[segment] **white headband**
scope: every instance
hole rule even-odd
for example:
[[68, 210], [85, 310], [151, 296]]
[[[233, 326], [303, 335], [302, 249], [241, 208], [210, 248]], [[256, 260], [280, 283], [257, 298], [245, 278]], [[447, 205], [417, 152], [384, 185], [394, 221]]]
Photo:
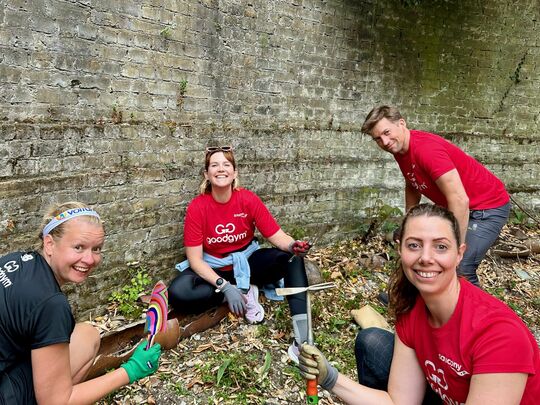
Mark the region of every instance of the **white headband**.
[[42, 233], [43, 237], [50, 233], [56, 227], [66, 221], [73, 218], [81, 216], [93, 216], [99, 219], [99, 215], [95, 211], [90, 208], [74, 208], [63, 212], [52, 219], [44, 228]]

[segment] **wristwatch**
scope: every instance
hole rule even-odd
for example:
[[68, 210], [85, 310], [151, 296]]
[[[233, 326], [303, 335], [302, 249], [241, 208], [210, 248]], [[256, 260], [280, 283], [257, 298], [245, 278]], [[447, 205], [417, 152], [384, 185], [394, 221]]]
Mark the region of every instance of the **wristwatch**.
[[221, 277], [217, 279], [215, 283], [216, 283], [216, 288], [217, 286], [216, 292], [220, 292], [222, 287], [224, 286], [225, 282], [225, 280]]

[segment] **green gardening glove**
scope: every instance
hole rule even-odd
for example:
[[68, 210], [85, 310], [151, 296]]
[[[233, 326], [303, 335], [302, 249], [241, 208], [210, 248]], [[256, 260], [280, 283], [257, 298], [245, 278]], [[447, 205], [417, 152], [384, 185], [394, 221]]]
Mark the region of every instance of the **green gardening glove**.
[[154, 373], [158, 369], [161, 352], [161, 347], [159, 343], [156, 343], [147, 350], [145, 350], [146, 344], [145, 340], [138, 345], [133, 354], [127, 362], [122, 364], [121, 367], [124, 368], [128, 375], [130, 382], [131, 383]]

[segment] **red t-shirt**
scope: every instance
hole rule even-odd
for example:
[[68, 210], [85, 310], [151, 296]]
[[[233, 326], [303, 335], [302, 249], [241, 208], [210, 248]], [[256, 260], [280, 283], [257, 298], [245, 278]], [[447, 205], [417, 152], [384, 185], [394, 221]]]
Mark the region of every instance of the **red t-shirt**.
[[448, 205], [445, 197], [438, 187], [435, 182], [442, 175], [454, 169], [458, 172], [469, 200], [469, 209], [474, 210], [489, 209], [504, 206], [510, 199], [503, 183], [491, 172], [472, 157], [453, 144], [434, 134], [416, 130], [411, 130], [409, 149], [405, 154], [393, 154], [407, 183], [419, 192], [437, 204], [446, 207]]
[[461, 289], [457, 306], [449, 321], [440, 328], [434, 328], [429, 325], [427, 311], [423, 299], [419, 296], [415, 305], [411, 311], [400, 317], [396, 325], [396, 332], [405, 345], [415, 350], [418, 361], [431, 387], [448, 404], [464, 404], [467, 398], [472, 375], [488, 373], [529, 373], [521, 405], [536, 405], [540, 396], [540, 350], [533, 335], [519, 317], [503, 303], [460, 277]]
[[216, 202], [209, 193], [198, 196], [192, 200], [187, 209], [184, 225], [184, 245], [190, 247], [202, 245], [204, 252], [217, 257], [223, 257], [232, 252], [237, 251], [249, 244], [254, 236], [256, 227], [266, 239], [280, 230], [279, 226], [259, 197], [249, 190], [243, 189], [237, 189], [233, 191], [231, 199], [225, 203]]

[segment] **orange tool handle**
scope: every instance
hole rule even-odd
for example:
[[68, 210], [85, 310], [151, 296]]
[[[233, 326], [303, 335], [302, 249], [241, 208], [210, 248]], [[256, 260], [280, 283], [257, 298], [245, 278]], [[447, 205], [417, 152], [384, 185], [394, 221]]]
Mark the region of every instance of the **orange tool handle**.
[[318, 397], [317, 380], [315, 379], [313, 380], [307, 380], [307, 392], [306, 390], [307, 398], [307, 403], [310, 404], [318, 404]]

